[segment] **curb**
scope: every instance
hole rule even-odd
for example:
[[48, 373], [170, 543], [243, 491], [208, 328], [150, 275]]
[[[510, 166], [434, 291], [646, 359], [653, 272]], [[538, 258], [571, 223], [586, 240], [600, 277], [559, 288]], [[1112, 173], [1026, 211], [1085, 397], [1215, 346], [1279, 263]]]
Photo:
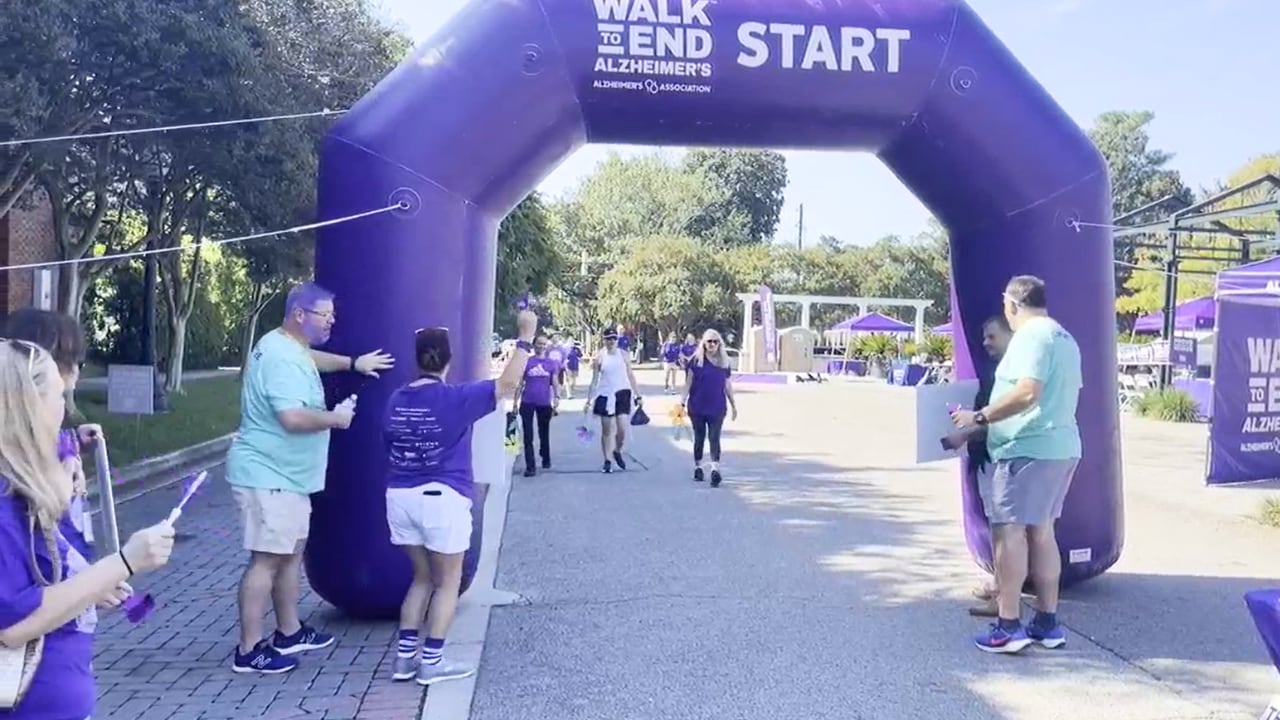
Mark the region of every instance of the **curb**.
[[[231, 433], [156, 457], [134, 463], [118, 470], [112, 490], [117, 505], [146, 493], [169, 485], [188, 474], [213, 467], [222, 464], [235, 433]], [[90, 467], [86, 467], [86, 478], [90, 479], [89, 498], [91, 507], [99, 507], [98, 480], [90, 459]]]

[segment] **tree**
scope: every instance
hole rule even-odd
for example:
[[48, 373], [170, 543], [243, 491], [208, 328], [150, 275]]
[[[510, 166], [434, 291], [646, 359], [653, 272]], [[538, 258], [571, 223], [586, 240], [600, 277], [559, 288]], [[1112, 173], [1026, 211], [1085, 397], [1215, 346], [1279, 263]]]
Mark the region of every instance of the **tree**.
[[[1184, 183], [1179, 172], [1167, 167], [1174, 157], [1172, 153], [1150, 147], [1148, 127], [1156, 116], [1148, 111], [1110, 111], [1099, 116], [1088, 134], [1108, 164], [1113, 202], [1113, 216], [1118, 217], [1166, 198], [1171, 198], [1171, 204], [1154, 207], [1147, 214], [1134, 218], [1135, 222], [1155, 221], [1163, 218], [1192, 199], [1192, 192]], [[1132, 269], [1139, 257], [1133, 242], [1159, 242], [1163, 239], [1155, 235], [1134, 237], [1116, 244], [1116, 288], [1125, 289]]]
[[693, 173], [700, 174], [713, 184], [716, 196], [691, 223], [690, 233], [711, 244], [726, 247], [743, 244], [759, 244], [771, 240], [776, 232], [783, 206], [788, 177], [785, 157], [779, 152], [768, 150], [694, 149], [685, 156], [684, 166]]
[[636, 241], [632, 254], [603, 276], [600, 281], [599, 311], [609, 322], [652, 326], [662, 335], [723, 322], [730, 315], [734, 303], [732, 289], [734, 281], [718, 255], [707, 252], [699, 242], [689, 237], [673, 236], [655, 236]]
[[563, 263], [553, 238], [549, 213], [540, 195], [535, 192], [524, 199], [503, 221], [500, 227], [498, 241], [497, 277], [495, 293], [496, 323], [495, 331], [506, 336], [514, 331], [514, 313], [504, 312], [503, 308], [513, 308], [519, 299], [527, 293], [537, 296], [545, 295], [553, 282], [563, 275]]

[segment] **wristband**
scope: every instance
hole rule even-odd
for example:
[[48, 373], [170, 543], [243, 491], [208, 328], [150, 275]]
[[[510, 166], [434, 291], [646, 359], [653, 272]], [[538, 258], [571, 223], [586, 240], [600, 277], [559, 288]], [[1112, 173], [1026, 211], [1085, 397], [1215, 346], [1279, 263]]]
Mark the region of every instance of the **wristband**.
[[128, 573], [128, 577], [133, 577], [135, 573], [128, 561], [122, 550], [118, 553]]
[[357, 359], [354, 355], [349, 358], [350, 363], [349, 367], [349, 371], [354, 372], [356, 369]]
[[527, 352], [532, 352], [533, 348], [532, 343], [522, 340], [517, 340], [515, 345], [517, 349]]

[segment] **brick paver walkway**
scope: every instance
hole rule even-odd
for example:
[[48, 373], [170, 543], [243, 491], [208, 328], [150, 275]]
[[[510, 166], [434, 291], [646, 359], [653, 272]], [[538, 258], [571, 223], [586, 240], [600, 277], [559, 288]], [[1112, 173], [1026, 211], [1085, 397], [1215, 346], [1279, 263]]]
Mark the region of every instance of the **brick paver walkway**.
[[[118, 612], [101, 612], [95, 662], [99, 699], [95, 720], [242, 720], [412, 720], [418, 718], [426, 692], [414, 683], [392, 683], [386, 679], [393, 648], [394, 624], [347, 620], [304, 585], [300, 613], [308, 623], [338, 636], [334, 647], [300, 656], [302, 665], [294, 672], [279, 676], [236, 675], [229, 668], [237, 636], [236, 593], [245, 555], [240, 549], [238, 516], [230, 489], [220, 477], [211, 477], [178, 522], [178, 543], [169, 567], [137, 579], [136, 591], [153, 593], [158, 606], [150, 618], [134, 626]], [[180, 488], [171, 486], [120, 505], [118, 513], [122, 541], [139, 528], [164, 518], [179, 498]], [[266, 630], [274, 630], [274, 617], [269, 615]]]

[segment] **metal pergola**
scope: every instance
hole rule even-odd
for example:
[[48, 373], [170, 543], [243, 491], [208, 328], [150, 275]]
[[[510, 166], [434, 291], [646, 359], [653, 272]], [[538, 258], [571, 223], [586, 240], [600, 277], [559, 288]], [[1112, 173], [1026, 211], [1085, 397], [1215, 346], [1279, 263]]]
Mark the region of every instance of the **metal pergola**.
[[[1270, 257], [1280, 252], [1280, 179], [1270, 173], [1221, 192], [1200, 202], [1192, 203], [1179, 196], [1169, 196], [1114, 218], [1113, 237], [1117, 247], [1156, 251], [1164, 272], [1163, 340], [1169, 342], [1174, 335], [1178, 276], [1182, 274], [1205, 274], [1216, 275], [1218, 271], [1180, 269], [1181, 262], [1198, 260], [1238, 265]], [[1228, 219], [1275, 217], [1274, 228], [1240, 228], [1227, 224]], [[1199, 247], [1194, 244], [1197, 236], [1227, 237], [1231, 243], [1225, 247]], [[1172, 368], [1165, 364], [1160, 371], [1160, 386], [1167, 386], [1171, 380]], [[1172, 213], [1158, 220], [1147, 220], [1171, 209]], [[1233, 207], [1225, 205], [1233, 200], [1245, 203]], [[1163, 243], [1155, 240], [1163, 235]]]

